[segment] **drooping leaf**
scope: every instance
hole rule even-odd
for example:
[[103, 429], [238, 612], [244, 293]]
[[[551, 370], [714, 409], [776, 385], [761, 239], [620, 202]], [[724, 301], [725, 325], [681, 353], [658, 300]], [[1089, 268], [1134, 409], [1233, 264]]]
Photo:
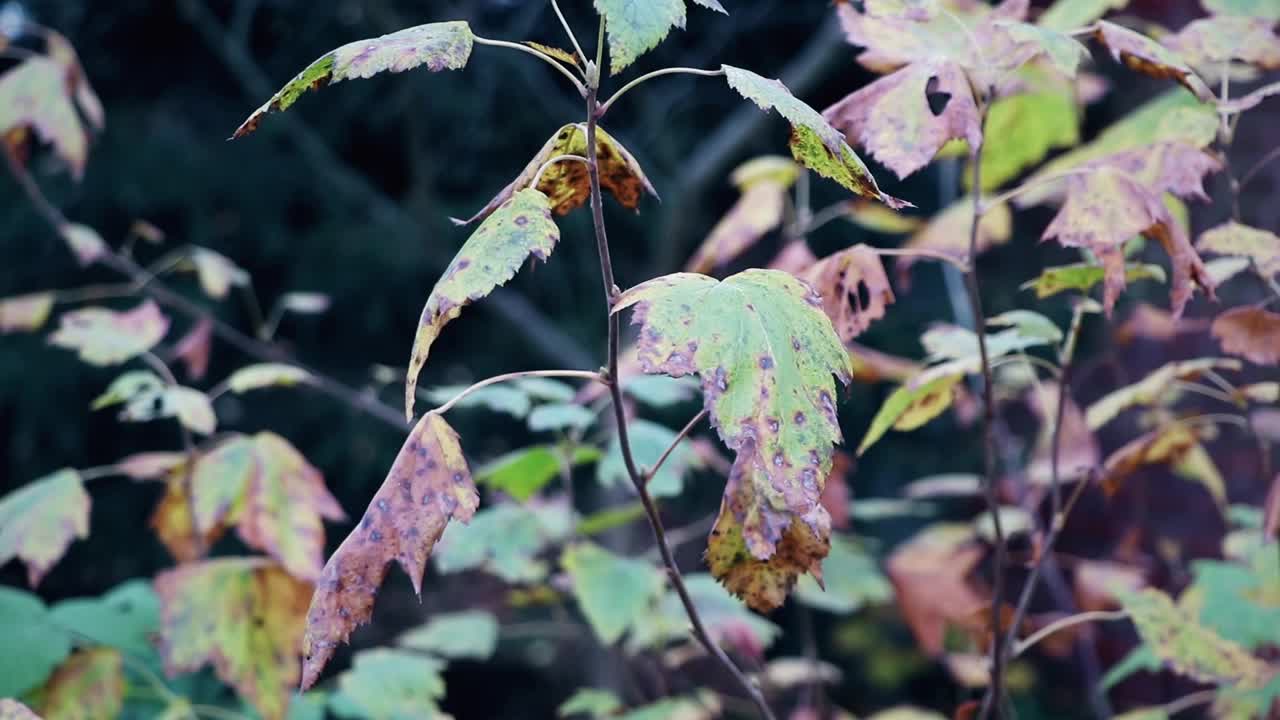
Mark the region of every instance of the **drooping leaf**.
[[921, 650], [930, 656], [937, 657], [945, 651], [944, 640], [948, 627], [973, 628], [977, 614], [989, 606], [989, 601], [969, 583], [967, 577], [981, 559], [984, 551], [974, 542], [974, 532], [969, 526], [940, 524], [928, 527], [894, 550], [887, 562], [887, 573], [896, 593], [899, 607]]
[[444, 574], [468, 570], [484, 570], [512, 584], [541, 581], [548, 575], [548, 567], [538, 556], [550, 545], [565, 538], [573, 529], [567, 504], [563, 502], [548, 502], [543, 504], [531, 503], [527, 505], [505, 504], [479, 511], [467, 527], [453, 526], [444, 533], [433, 556], [436, 568]]
[[[961, 262], [967, 262], [969, 251], [969, 237], [973, 222], [973, 204], [971, 199], [962, 198], [938, 213], [904, 245], [904, 249], [932, 251], [945, 254]], [[1003, 203], [989, 207], [979, 222], [976, 248], [979, 254], [1008, 242], [1012, 236], [1013, 220], [1009, 206]], [[922, 259], [908, 255], [896, 259], [896, 271], [900, 285], [909, 287], [910, 269]]]
[[1222, 313], [1214, 320], [1211, 331], [1221, 344], [1225, 352], [1240, 356], [1258, 365], [1280, 365], [1280, 315], [1262, 308], [1245, 306], [1233, 308]]
[[70, 637], [51, 624], [47, 608], [37, 596], [14, 588], [0, 586], [0, 631], [5, 639], [6, 648], [20, 648], [22, 652], [0, 652], [0, 696], [17, 697], [41, 685], [72, 651]]
[[412, 419], [418, 377], [427, 359], [431, 347], [445, 325], [460, 315], [463, 307], [485, 296], [511, 279], [529, 256], [546, 261], [559, 240], [561, 231], [552, 220], [547, 196], [535, 189], [526, 189], [517, 193], [482, 223], [459, 251], [433, 290], [422, 312], [410, 360], [405, 392], [405, 417]]
[[725, 65], [723, 69], [730, 87], [764, 110], [774, 109], [792, 125], [791, 152], [799, 163], [823, 176], [834, 180], [856, 194], [878, 200], [895, 209], [911, 205], [881, 192], [866, 166], [840, 134], [825, 118], [812, 108], [794, 97], [781, 81], [768, 79], [747, 70]]
[[288, 387], [309, 381], [312, 375], [305, 369], [292, 365], [280, 363], [261, 363], [243, 367], [231, 374], [224, 382], [233, 393], [241, 394], [258, 389], [281, 386]]
[[27, 566], [29, 584], [34, 587], [63, 555], [73, 540], [87, 538], [89, 530], [90, 498], [84, 488], [79, 474], [73, 469], [64, 469], [25, 485], [0, 499], [0, 566], [15, 558], [21, 559]]
[[888, 397], [875, 416], [857, 451], [857, 455], [862, 455], [892, 428], [905, 431], [919, 428], [945, 411], [954, 401], [956, 385], [964, 378], [963, 372], [941, 374], [935, 373], [923, 373], [898, 388]]
[[376, 648], [358, 653], [355, 657], [352, 668], [338, 677], [338, 691], [330, 697], [329, 709], [339, 717], [354, 720], [407, 720], [411, 718], [439, 718], [438, 701], [445, 696], [444, 669], [446, 664], [440, 659], [388, 648]]
[[1156, 78], [1173, 80], [1189, 90], [1203, 102], [1213, 102], [1213, 93], [1181, 56], [1144, 35], [1107, 21], [1099, 21], [1094, 27], [1094, 38], [1108, 49], [1114, 59], [1122, 63], [1132, 70]]
[[1203, 358], [1192, 360], [1169, 363], [1148, 374], [1138, 382], [1115, 390], [1093, 403], [1086, 411], [1086, 418], [1089, 429], [1096, 430], [1107, 424], [1125, 410], [1131, 407], [1157, 403], [1177, 381], [1194, 379], [1209, 370], [1238, 370], [1242, 367], [1238, 360], [1223, 358]]
[[163, 418], [176, 418], [182, 426], [193, 432], [205, 435], [212, 434], [217, 427], [217, 418], [209, 397], [201, 391], [188, 387], [172, 385], [144, 392], [133, 397], [118, 416], [122, 420], [132, 422], [145, 422]]
[[147, 300], [132, 311], [120, 312], [98, 307], [85, 308], [61, 315], [59, 328], [50, 338], [50, 342], [57, 346], [78, 351], [81, 360], [92, 365], [105, 366], [120, 364], [153, 348], [165, 335], [169, 327], [169, 320], [152, 300]]
[[[1106, 270], [1103, 266], [1086, 263], [1079, 263], [1070, 265], [1047, 268], [1035, 279], [1023, 284], [1022, 289], [1035, 289], [1037, 298], [1042, 299], [1063, 292], [1071, 290], [1087, 293], [1095, 286], [1104, 280]], [[1130, 263], [1125, 265], [1125, 279], [1127, 283], [1150, 279], [1159, 282], [1164, 282], [1166, 278], [1165, 270], [1157, 265]]]
[[1265, 278], [1280, 275], [1280, 237], [1274, 233], [1230, 221], [1204, 232], [1196, 242], [1196, 247], [1200, 250], [1226, 256], [1248, 258]]
[[[603, 18], [607, 30], [610, 55], [610, 71], [614, 76], [627, 68], [641, 55], [656, 47], [674, 27], [684, 29], [686, 20], [686, 0], [594, 0], [594, 6]], [[717, 0], [693, 0], [696, 4], [723, 13], [724, 9]]]
[[[652, 468], [676, 439], [676, 432], [663, 425], [642, 419], [629, 422], [629, 440], [632, 457], [639, 468]], [[689, 470], [701, 464], [688, 439], [682, 439], [679, 445], [673, 450], [657, 473], [650, 478], [647, 487], [652, 497], [676, 497], [682, 493], [684, 486], [684, 477]], [[619, 442], [615, 435], [597, 469], [597, 476], [602, 484], [612, 486], [620, 484], [629, 488], [631, 484]]]
[[45, 324], [53, 307], [55, 295], [51, 292], [39, 292], [0, 299], [0, 334], [38, 330]]
[[[731, 647], [756, 658], [763, 658], [764, 652], [781, 634], [782, 629], [747, 609], [742, 600], [734, 597], [710, 574], [692, 574], [684, 576], [686, 588], [710, 636], [718, 644]], [[675, 590], [668, 589], [652, 612], [633, 624], [627, 642], [628, 650], [661, 649], [670, 642], [690, 640], [688, 615]]]
[[[547, 162], [559, 156], [571, 155], [583, 158], [587, 157], [586, 124], [566, 124], [550, 138], [516, 178], [470, 219], [464, 221], [454, 220], [455, 224], [468, 224], [485, 219], [519, 192], [528, 188], [538, 179], [537, 190], [546, 195], [553, 213], [561, 217], [586, 204], [590, 195], [590, 185], [587, 167], [582, 161], [562, 160], [548, 166]], [[596, 127], [596, 145], [601, 187], [627, 209], [636, 210], [644, 193], [657, 197], [657, 193], [632, 154], [602, 128]]]
[[664, 578], [660, 570], [646, 560], [619, 556], [592, 543], [578, 543], [567, 548], [561, 556], [560, 563], [570, 577], [575, 598], [597, 637], [606, 646], [616, 642], [657, 602], [664, 585]]
[[1103, 464], [1101, 485], [1108, 495], [1113, 495], [1119, 491], [1126, 480], [1144, 466], [1160, 464], [1175, 465], [1182, 463], [1194, 449], [1198, 448], [1201, 437], [1196, 430], [1185, 425], [1174, 423], [1145, 434], [1121, 447], [1109, 456]]
[[52, 624], [74, 634], [82, 644], [88, 642], [114, 648], [135, 658], [146, 659], [156, 653], [152, 639], [160, 626], [160, 610], [159, 599], [148, 581], [131, 579], [99, 597], [70, 599], [57, 603], [50, 609], [49, 620]]
[[42, 690], [40, 709], [41, 716], [47, 720], [115, 720], [123, 708], [125, 689], [123, 661], [119, 651], [109, 648], [90, 648], [76, 652], [56, 670]]
[[573, 466], [594, 462], [602, 457], [602, 453], [594, 447], [576, 447], [568, 459], [558, 447], [544, 445], [538, 445], [511, 452], [493, 460], [478, 468], [475, 473], [476, 480], [482, 484], [501, 490], [519, 502], [525, 503], [561, 473], [561, 466], [567, 461]]
[[[811, 288], [787, 273], [771, 270], [749, 270], [719, 282], [701, 275], [677, 274], [659, 278], [629, 290], [615, 303], [614, 312], [635, 306], [635, 322], [641, 326], [638, 353], [643, 371], [679, 377], [696, 373], [702, 380], [705, 404], [722, 439], [737, 455], [708, 552], [713, 573], [731, 583], [727, 585], [756, 608], [777, 607], [799, 569], [817, 570], [826, 549], [829, 518], [819, 503], [823, 482], [830, 469], [833, 444], [840, 440], [832, 375], [847, 383], [851, 370], [847, 354]], [[780, 574], [772, 584], [761, 581], [769, 573]]]
[[467, 23], [457, 21], [420, 25], [378, 37], [349, 43], [327, 53], [312, 63], [284, 86], [262, 106], [251, 114], [233, 134], [234, 139], [255, 131], [265, 114], [286, 110], [305, 92], [345, 80], [370, 77], [381, 72], [401, 72], [423, 66], [432, 72], [461, 69], [467, 64], [472, 50], [474, 37]]
[[66, 83], [66, 68], [55, 60], [43, 57], [31, 57], [0, 74], [0, 134], [20, 129], [30, 129], [40, 141], [50, 144], [70, 169], [77, 181], [82, 177], [87, 160], [89, 139], [77, 113]]
[[838, 614], [854, 613], [866, 605], [884, 603], [892, 598], [893, 589], [877, 566], [874, 559], [858, 544], [845, 536], [837, 535], [832, 538], [831, 550], [825, 561], [825, 588], [820, 586], [810, 577], [801, 578], [796, 590], [797, 599], [808, 606]]
[[742, 194], [738, 201], [715, 226], [684, 268], [690, 272], [708, 273], [727, 264], [755, 245], [763, 236], [779, 227], [783, 220], [787, 189], [786, 185], [772, 180], [759, 180], [742, 189]]
[[873, 232], [895, 235], [911, 233], [921, 228], [922, 222], [919, 218], [908, 216], [895, 212], [883, 205], [862, 199], [858, 199], [852, 202], [849, 207], [849, 220], [860, 227]]
[[414, 427], [360, 523], [326, 563], [307, 614], [302, 683], [304, 689], [312, 686], [339, 643], [346, 641], [353, 630], [371, 618], [375, 593], [385, 578], [388, 565], [396, 560], [409, 576], [418, 592], [428, 556], [451, 518], [468, 522], [478, 506], [479, 498], [455, 431], [439, 416], [429, 412]]
[[887, 307], [895, 299], [880, 258], [871, 247], [859, 244], [838, 252], [825, 258], [807, 270], [801, 277], [809, 282], [822, 296], [823, 310], [831, 320], [842, 341], [847, 342], [857, 337], [875, 321], [883, 317]]
[[475, 610], [433, 615], [426, 624], [405, 633], [397, 639], [397, 644], [403, 647], [429, 652], [445, 659], [468, 659], [480, 661], [488, 660], [493, 654], [497, 646], [499, 630], [497, 619], [490, 612]]
[[290, 697], [296, 691], [299, 674], [298, 653], [304, 625], [305, 605], [311, 585], [294, 578], [277, 566], [262, 559], [232, 557], [185, 565], [162, 573], [155, 578], [155, 589], [161, 600], [162, 627], [160, 649], [168, 674], [191, 672], [211, 663], [218, 677], [229, 684], [267, 720], [283, 720]]

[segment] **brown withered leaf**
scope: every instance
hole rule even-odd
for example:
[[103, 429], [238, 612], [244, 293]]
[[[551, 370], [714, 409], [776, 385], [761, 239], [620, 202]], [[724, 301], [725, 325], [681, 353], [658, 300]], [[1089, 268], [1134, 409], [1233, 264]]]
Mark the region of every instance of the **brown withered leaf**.
[[886, 309], [895, 299], [879, 255], [870, 247], [860, 244], [838, 252], [821, 260], [803, 273], [801, 277], [811, 284], [822, 296], [823, 310], [831, 320], [841, 340], [847, 343], [865, 331], [872, 323], [885, 315]]
[[1230, 61], [1244, 62], [1268, 70], [1280, 67], [1280, 37], [1274, 33], [1274, 22], [1255, 17], [1223, 15], [1214, 15], [1207, 18], [1195, 20], [1185, 26], [1177, 33], [1163, 39], [1163, 44], [1177, 53], [1192, 65], [1199, 67], [1218, 65]]
[[[967, 260], [970, 229], [973, 221], [973, 205], [971, 199], [962, 198], [935, 215], [925, 226], [913, 235], [903, 247], [910, 250], [927, 250], [943, 253], [960, 261]], [[1008, 242], [1012, 236], [1013, 220], [1009, 206], [1003, 203], [989, 208], [978, 224], [977, 249], [979, 254]], [[905, 290], [910, 287], [910, 269], [923, 258], [909, 255], [897, 258], [895, 262], [895, 273], [901, 288]]]
[[956, 626], [972, 631], [980, 631], [985, 622], [978, 617], [990, 602], [969, 583], [967, 577], [982, 558], [983, 550], [976, 544], [972, 528], [966, 525], [939, 524], [927, 528], [894, 550], [887, 562], [887, 573], [894, 588], [902, 614], [922, 651], [930, 657], [940, 657], [945, 651], [944, 640], [948, 626]]
[[201, 530], [197, 540], [197, 531], [192, 519], [192, 504], [187, 489], [188, 485], [182, 468], [171, 470], [164, 494], [152, 513], [149, 524], [158, 538], [175, 559], [183, 563], [192, 562], [199, 559], [203, 550], [207, 549], [225, 533], [228, 525], [221, 521], [210, 527]]
[[[636, 210], [644, 193], [659, 197], [633, 155], [602, 128], [597, 127], [596, 145], [602, 189], [610, 194], [626, 209]], [[518, 192], [531, 186], [539, 171], [548, 160], [561, 155], [587, 156], [586, 124], [566, 124], [550, 138], [516, 178], [475, 215], [465, 221], [454, 219], [455, 224], [466, 225], [486, 218]], [[544, 170], [536, 188], [548, 197], [553, 212], [561, 217], [584, 205], [591, 196], [587, 166], [580, 161], [561, 160]]]
[[845, 452], [837, 451], [833, 457], [833, 464], [819, 501], [831, 517], [831, 526], [838, 530], [847, 530], [851, 527], [850, 510], [852, 495], [847, 477], [853, 472], [855, 460]]
[[1244, 358], [1258, 365], [1280, 365], [1280, 315], [1260, 307], [1236, 307], [1222, 313], [1213, 321], [1211, 332], [1219, 341], [1224, 351]]
[[1138, 303], [1127, 319], [1115, 330], [1115, 340], [1121, 344], [1128, 344], [1137, 339], [1141, 339], [1165, 342], [1172, 340], [1180, 334], [1200, 332], [1208, 328], [1207, 323], [1200, 320], [1178, 319], [1168, 312], [1145, 303]]
[[1179, 54], [1136, 32], [1107, 21], [1100, 21], [1095, 24], [1094, 36], [1111, 54], [1113, 58], [1135, 71], [1155, 78], [1172, 80], [1182, 85], [1204, 102], [1211, 102], [1215, 99], [1212, 91]]
[[468, 522], [479, 505], [479, 497], [456, 434], [441, 416], [429, 412], [415, 425], [381, 487], [375, 495], [358, 527], [348, 536], [326, 564], [307, 613], [302, 682], [303, 690], [313, 685], [340, 642], [346, 642], [353, 630], [371, 618], [375, 596], [393, 560], [411, 577], [415, 591], [420, 593], [422, 578], [428, 556], [451, 518]]
[[[1058, 452], [1058, 467], [1059, 479], [1066, 480], [1079, 478], [1099, 464], [1100, 452], [1097, 441], [1086, 421], [1084, 413], [1068, 394], [1063, 410]], [[1033, 483], [1049, 484], [1053, 476], [1053, 442], [1054, 428], [1057, 418], [1057, 404], [1058, 390], [1057, 383], [1046, 381], [1039, 390], [1032, 388], [1026, 394], [1026, 403], [1040, 421], [1040, 430], [1032, 457], [1026, 471], [1028, 477]]]
[[1105, 461], [1101, 481], [1103, 489], [1109, 497], [1115, 495], [1130, 476], [1149, 465], [1178, 465], [1199, 445], [1201, 438], [1197, 431], [1183, 424], [1173, 423], [1147, 433], [1113, 452]]

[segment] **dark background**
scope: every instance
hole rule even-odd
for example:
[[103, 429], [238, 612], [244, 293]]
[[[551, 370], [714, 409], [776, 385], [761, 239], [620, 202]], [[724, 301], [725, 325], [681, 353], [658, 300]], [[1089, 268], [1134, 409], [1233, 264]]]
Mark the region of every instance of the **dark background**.
[[[138, 218], [167, 232], [167, 248], [189, 243], [214, 248], [249, 270], [264, 305], [291, 290], [325, 292], [334, 304], [323, 316], [288, 316], [279, 336], [295, 355], [354, 386], [373, 388], [395, 407], [399, 387], [374, 388], [371, 366], [404, 367], [421, 306], [443, 267], [470, 231], [451, 226], [449, 216], [468, 217], [514, 177], [554, 129], [583, 118], [582, 102], [560, 77], [524, 55], [479, 45], [463, 72], [416, 72], [345, 83], [305, 96], [288, 114], [268, 116], [255, 136], [225, 141], [245, 116], [308, 62], [339, 44], [425, 22], [465, 18], [484, 37], [566, 44], [546, 2], [510, 0], [335, 2], [189, 0], [88, 2], [18, 2], [29, 17], [69, 36], [107, 110], [107, 128], [95, 141], [84, 181], [77, 185], [47, 161], [33, 165], [43, 188], [71, 219], [90, 224], [114, 246]], [[725, 177], [738, 162], [765, 153], [786, 153], [786, 124], [746, 103], [718, 80], [674, 76], [645, 86], [615, 106], [604, 125], [635, 154], [664, 200], [645, 199], [635, 216], [611, 204], [607, 210], [618, 283], [624, 287], [678, 268], [737, 196]], [[586, 211], [565, 218], [563, 241], [550, 262], [518, 276], [505, 291], [467, 311], [436, 343], [423, 385], [463, 382], [510, 370], [599, 366], [605, 345], [598, 268]], [[89, 413], [88, 404], [118, 372], [85, 366], [38, 335], [0, 339], [0, 493], [61, 467], [102, 465], [139, 450], [179, 447], [171, 425], [120, 425], [109, 411]], [[820, 110], [873, 78], [853, 62], [826, 1], [732, 0], [729, 20], [691, 5], [688, 28], [639, 61], [639, 68], [733, 64], [783, 78], [796, 94]], [[219, 401], [222, 426], [247, 431], [270, 428], [294, 442], [320, 469], [350, 515], [359, 515], [403, 438], [402, 431], [317, 394], [281, 390]], [[159, 488], [107, 479], [93, 485], [92, 541], [77, 543], [38, 589], [45, 599], [100, 593], [127, 578], [152, 575], [172, 562], [145, 527]], [[0, 187], [0, 295], [118, 280], [106, 269], [81, 270], [7, 177]], [[910, 434], [890, 434], [850, 478], [858, 497], [893, 495], [903, 483], [929, 473], [979, 468], [976, 434], [947, 420]], [[566, 670], [538, 675], [500, 664], [451, 671], [448, 707], [460, 717], [544, 716], [581, 679]], [[889, 691], [863, 680], [883, 660], [839, 653], [836, 628], [821, 628], [822, 646], [849, 678], [836, 697], [858, 713], [905, 699], [948, 708], [956, 696], [941, 672], [912, 658], [900, 632], [902, 680]], [[1071, 256], [1036, 241], [1049, 215], [1036, 210], [1019, 215], [1016, 240], [983, 259], [989, 315], [1031, 302], [1016, 287], [1045, 264]], [[913, 290], [863, 340], [880, 350], [918, 357], [917, 333], [930, 321], [953, 317], [938, 267], [921, 263]], [[1099, 55], [1096, 69], [1116, 82], [1110, 97], [1087, 112], [1087, 136], [1166, 86], [1118, 71], [1116, 64]], [[457, 422], [471, 455], [482, 460], [527, 441], [518, 425], [473, 412]], [[930, 211], [951, 194], [951, 171], [930, 168], [902, 184], [875, 167], [885, 190]], [[362, 641], [383, 641], [423, 614], [398, 577]], [[1213, 345], [1112, 351], [1105, 333], [1093, 333], [1085, 351], [1106, 353], [1127, 373], [1139, 373], [1177, 354], [1214, 352]], [[1276, 142], [1277, 114], [1264, 110], [1245, 116], [1234, 152], [1246, 164]], [[859, 438], [888, 388], [855, 386], [841, 410], [847, 437]], [[1280, 217], [1274, 174], [1257, 182], [1244, 200], [1247, 222], [1274, 229]], [[720, 493], [718, 482], [704, 482], [671, 509], [672, 525], [713, 511]], [[1199, 13], [1194, 1], [1133, 3], [1144, 16], [1175, 28]], [[866, 238], [851, 225], [832, 224], [813, 237], [819, 255]], [[587, 47], [594, 42], [594, 17], [586, 0], [561, 3]], [[208, 379], [216, 381], [248, 359], [218, 343]], [[1047, 703], [1073, 705], [1073, 668], [1063, 667]], [[246, 328], [247, 306], [234, 294], [215, 309], [221, 319]], [[1221, 206], [1194, 209], [1193, 226], [1206, 228], [1226, 215]], [[862, 530], [893, 542], [912, 526], [893, 522]], [[815, 207], [841, 197], [834, 184], [816, 182]], [[521, 704], [518, 712], [486, 690], [496, 681]], [[1078, 399], [1090, 400], [1120, 379], [1104, 375]], [[0, 568], [0, 582], [23, 585], [20, 567]], [[200, 300], [192, 275], [169, 281]], [[458, 607], [473, 602], [464, 593], [438, 600]], [[335, 546], [348, 528], [334, 526], [329, 541]], [[779, 648], [799, 651], [794, 631]], [[1232, 486], [1247, 500], [1256, 488]], [[1046, 306], [1061, 320], [1065, 305]], [[143, 248], [144, 261], [163, 251]], [[691, 549], [685, 567], [699, 567]]]

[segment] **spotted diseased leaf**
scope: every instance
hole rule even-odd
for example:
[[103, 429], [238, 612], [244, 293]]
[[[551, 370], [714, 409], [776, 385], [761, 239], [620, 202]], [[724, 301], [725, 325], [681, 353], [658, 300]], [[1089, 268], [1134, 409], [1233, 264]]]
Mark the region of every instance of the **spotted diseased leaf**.
[[45, 324], [52, 310], [55, 298], [53, 292], [40, 292], [0, 299], [0, 334], [38, 330]]
[[1280, 67], [1280, 38], [1274, 31], [1275, 20], [1267, 20], [1255, 17], [1218, 15], [1192, 21], [1175, 34], [1164, 39], [1163, 43], [1193, 65], [1199, 67], [1210, 67], [1232, 61], [1247, 63], [1268, 70]]
[[1231, 257], [1247, 258], [1263, 277], [1273, 277], [1280, 274], [1280, 237], [1272, 232], [1230, 221], [1204, 232], [1195, 244], [1198, 250]]
[[824, 117], [853, 143], [863, 148], [902, 179], [925, 167], [948, 140], [961, 138], [976, 148], [982, 139], [977, 107], [963, 70], [954, 63], [916, 63], [867, 85], [824, 111]]
[[886, 570], [904, 617], [922, 651], [932, 657], [940, 657], [945, 651], [944, 639], [949, 626], [970, 630], [980, 629], [978, 614], [989, 606], [989, 600], [969, 583], [968, 576], [983, 557], [983, 550], [976, 542], [971, 526], [939, 524], [928, 527], [894, 550], [887, 562]]
[[120, 420], [130, 422], [146, 422], [164, 418], [176, 418], [182, 426], [193, 432], [205, 435], [211, 435], [216, 428], [217, 418], [209, 398], [205, 393], [192, 388], [174, 385], [145, 390], [133, 396], [118, 415]]
[[311, 379], [311, 373], [303, 368], [283, 363], [262, 363], [247, 366], [236, 371], [224, 382], [233, 393], [242, 394], [254, 390], [272, 387], [288, 387], [307, 382]]
[[1280, 315], [1260, 307], [1236, 307], [1221, 313], [1213, 322], [1211, 332], [1219, 341], [1224, 351], [1244, 358], [1258, 365], [1280, 365]]
[[161, 603], [161, 628], [159, 648], [169, 676], [194, 671], [210, 663], [218, 677], [231, 686], [267, 720], [283, 720], [291, 696], [295, 693], [299, 675], [298, 653], [303, 630], [306, 601], [312, 586], [293, 577], [265, 559], [232, 557], [181, 566], [158, 575], [153, 583]]
[[40, 709], [41, 715], [48, 720], [70, 719], [85, 720], [111, 720], [118, 717], [123, 708], [125, 681], [122, 656], [118, 650], [104, 647], [83, 649], [73, 654], [55, 672], [43, 688]]
[[1136, 406], [1156, 404], [1166, 395], [1177, 381], [1194, 379], [1209, 371], [1218, 370], [1238, 370], [1242, 367], [1238, 360], [1226, 358], [1203, 358], [1169, 363], [1148, 374], [1138, 382], [1115, 390], [1090, 405], [1086, 412], [1086, 422], [1091, 430], [1096, 430], [1104, 426], [1125, 410]]
[[0, 135], [19, 130], [30, 130], [40, 141], [51, 144], [58, 156], [67, 164], [77, 181], [83, 176], [88, 154], [89, 138], [77, 112], [67, 85], [67, 70], [62, 64], [51, 58], [35, 56], [29, 58], [0, 74]]
[[397, 73], [423, 66], [433, 72], [462, 69], [467, 63], [473, 47], [474, 37], [467, 22], [455, 21], [415, 26], [383, 36], [349, 43], [327, 53], [312, 63], [284, 86], [260, 108], [253, 112], [235, 132], [233, 138], [241, 137], [256, 130], [264, 115], [288, 109], [305, 92], [345, 80], [370, 77], [383, 72]]
[[[466, 221], [454, 220], [455, 224], [470, 224], [488, 217], [517, 193], [528, 188], [538, 179], [537, 189], [545, 195], [554, 214], [563, 216], [586, 204], [590, 195], [589, 174], [585, 163], [575, 160], [560, 160], [548, 166], [546, 162], [563, 155], [587, 157], [586, 124], [566, 124], [550, 138], [516, 178], [475, 215]], [[627, 209], [636, 210], [644, 193], [657, 197], [657, 193], [634, 157], [625, 147], [602, 128], [596, 127], [596, 145], [601, 187]]]
[[878, 200], [895, 209], [906, 207], [910, 204], [881, 192], [866, 166], [836, 129], [814, 109], [794, 97], [784, 84], [775, 79], [768, 79], [752, 72], [724, 64], [723, 69], [730, 87], [764, 110], [774, 109], [792, 125], [790, 147], [793, 155], [799, 163], [823, 176], [834, 180], [856, 194]]
[[1239, 689], [1259, 689], [1276, 674], [1266, 663], [1252, 655], [1240, 645], [1224, 638], [1199, 623], [1194, 614], [1176, 604], [1164, 592], [1149, 588], [1136, 593], [1122, 595], [1122, 601], [1146, 647], [1168, 668], [1199, 682], [1223, 685]]
[[613, 312], [634, 306], [634, 322], [641, 326], [637, 357], [644, 372], [679, 377], [696, 373], [702, 381], [705, 404], [722, 439], [737, 455], [708, 553], [714, 574], [756, 609], [776, 608], [795, 578], [795, 571], [816, 569], [826, 550], [830, 519], [818, 501], [830, 467], [833, 445], [840, 441], [833, 376], [847, 384], [851, 371], [849, 359], [828, 318], [821, 311], [821, 300], [808, 285], [786, 273], [774, 270], [749, 270], [721, 281], [695, 274], [674, 274], [643, 283], [620, 296]]
[[434, 288], [422, 312], [410, 360], [405, 389], [406, 418], [412, 419], [418, 377], [427, 359], [431, 346], [447, 323], [460, 315], [463, 307], [485, 296], [511, 279], [529, 256], [546, 261], [560, 238], [560, 230], [553, 221], [547, 196], [535, 189], [525, 189], [517, 193], [480, 225], [459, 251]]
[[[971, 198], [962, 198], [938, 213], [904, 245], [904, 249], [932, 251], [945, 254], [959, 262], [967, 262], [969, 251], [969, 237], [973, 222], [973, 203]], [[979, 254], [1005, 244], [1011, 239], [1013, 226], [1012, 214], [1008, 205], [1003, 203], [988, 208], [979, 222], [975, 248]], [[910, 288], [910, 269], [922, 259], [918, 256], [907, 255], [896, 259], [896, 273], [899, 284], [904, 288]]]
[[65, 469], [34, 481], [0, 498], [0, 566], [15, 558], [21, 559], [27, 566], [29, 584], [34, 587], [63, 555], [73, 540], [87, 538], [89, 529], [90, 498], [83, 486], [80, 476], [75, 470]]
[[[857, 451], [859, 457], [880, 439], [892, 428], [902, 431], [917, 429], [938, 416], [953, 404], [957, 386], [964, 376], [963, 372], [940, 372], [935, 368], [918, 375], [895, 390], [886, 400], [874, 418]], [[945, 371], [947, 366], [937, 366]]]
[[895, 299], [880, 258], [871, 247], [859, 244], [829, 256], [811, 267], [802, 275], [822, 296], [823, 310], [831, 320], [842, 341], [847, 342], [857, 337], [875, 321], [883, 317], [887, 307]]
[[[604, 20], [607, 31], [610, 56], [610, 73], [616, 75], [628, 67], [641, 55], [656, 47], [675, 28], [684, 29], [686, 22], [686, 0], [595, 0], [593, 4]], [[724, 13], [724, 9], [717, 0], [693, 0], [700, 6]]]
[[[1103, 266], [1086, 263], [1079, 263], [1070, 265], [1047, 268], [1035, 279], [1023, 284], [1022, 289], [1033, 289], [1039, 299], [1072, 290], [1087, 294], [1094, 286], [1104, 280], [1106, 270]], [[1143, 280], [1165, 281], [1166, 275], [1162, 267], [1155, 265], [1128, 263], [1125, 267], [1125, 279], [1127, 283]]]
[[14, 699], [8, 698], [0, 699], [0, 720], [43, 720], [39, 716], [28, 707], [22, 703]]
[[353, 630], [371, 618], [374, 598], [392, 561], [398, 562], [419, 592], [427, 558], [451, 518], [469, 522], [480, 500], [455, 431], [439, 416], [429, 412], [416, 424], [361, 521], [326, 564], [307, 613], [302, 686], [305, 690], [313, 685], [340, 642], [346, 642]]
[[1214, 94], [1180, 55], [1139, 33], [1107, 21], [1100, 21], [1095, 25], [1094, 38], [1110, 52], [1113, 58], [1136, 72], [1157, 78], [1173, 80], [1189, 90], [1203, 102], [1213, 102]]
[[85, 308], [61, 315], [59, 328], [50, 338], [50, 342], [57, 346], [78, 351], [80, 358], [91, 365], [104, 366], [120, 364], [151, 349], [163, 338], [169, 328], [169, 321], [153, 301], [148, 300], [131, 311], [120, 312], [98, 307]]

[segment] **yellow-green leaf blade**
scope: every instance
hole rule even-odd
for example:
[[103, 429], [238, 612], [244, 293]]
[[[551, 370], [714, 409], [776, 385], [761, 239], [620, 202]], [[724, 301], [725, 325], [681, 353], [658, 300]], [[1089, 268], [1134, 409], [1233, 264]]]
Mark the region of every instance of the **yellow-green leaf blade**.
[[0, 566], [16, 557], [27, 565], [29, 582], [34, 587], [62, 556], [73, 540], [87, 538], [89, 529], [90, 498], [85, 490], [80, 476], [75, 470], [64, 469], [28, 484], [0, 499]]

